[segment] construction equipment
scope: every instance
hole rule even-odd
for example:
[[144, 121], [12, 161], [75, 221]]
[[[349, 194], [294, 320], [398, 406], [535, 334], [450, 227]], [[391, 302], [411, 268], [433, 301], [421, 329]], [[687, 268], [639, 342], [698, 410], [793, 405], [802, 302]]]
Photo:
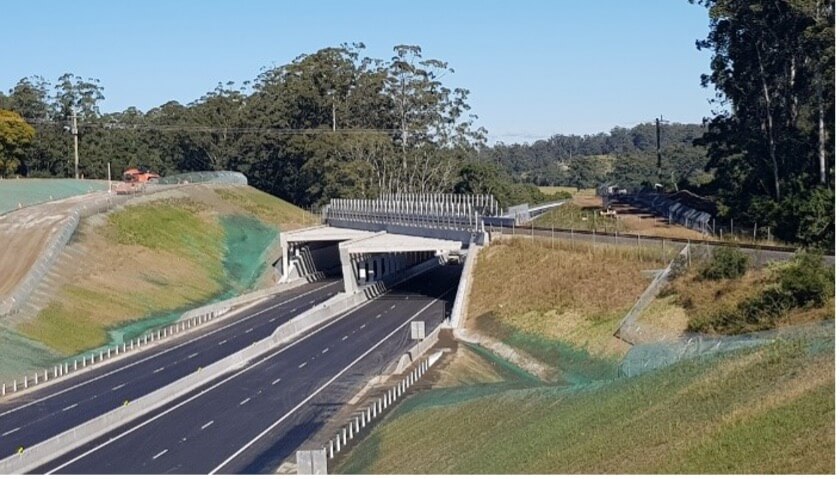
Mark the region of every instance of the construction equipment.
[[126, 169], [123, 173], [123, 182], [116, 186], [115, 191], [118, 194], [133, 194], [145, 190], [145, 185], [149, 183], [155, 183], [161, 176], [145, 167], [141, 166]]

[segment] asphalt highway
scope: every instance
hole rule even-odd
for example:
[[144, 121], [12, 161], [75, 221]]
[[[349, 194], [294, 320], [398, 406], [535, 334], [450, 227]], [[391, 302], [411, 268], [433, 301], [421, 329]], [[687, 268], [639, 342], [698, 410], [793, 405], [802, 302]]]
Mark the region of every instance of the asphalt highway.
[[268, 472], [324, 423], [354, 392], [411, 346], [410, 321], [424, 320], [427, 332], [442, 321], [454, 298], [461, 270], [461, 266], [441, 266], [408, 281], [382, 296], [350, 312], [331, 320], [312, 332], [189, 394], [177, 399], [155, 411], [34, 471], [38, 473], [83, 474], [101, 473], [118, 474], [187, 474]]
[[191, 333], [180, 338], [116, 360], [89, 371], [31, 392], [0, 403], [0, 457], [12, 456], [20, 446], [28, 447], [98, 416], [166, 385], [272, 334], [279, 325], [341, 291], [343, 285], [340, 280], [331, 279], [301, 286], [285, 292]]

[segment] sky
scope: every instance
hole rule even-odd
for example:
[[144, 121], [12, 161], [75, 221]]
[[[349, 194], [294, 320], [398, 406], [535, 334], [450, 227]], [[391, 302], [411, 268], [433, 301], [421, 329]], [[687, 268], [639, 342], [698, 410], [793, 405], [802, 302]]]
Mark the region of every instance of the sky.
[[263, 68], [285, 64], [301, 54], [347, 42], [364, 42], [367, 56], [389, 59], [395, 44], [421, 45], [424, 57], [447, 61], [456, 72], [443, 79], [447, 86], [469, 88], [472, 112], [478, 115], [477, 125], [487, 128], [490, 143], [530, 142], [556, 134], [590, 134], [649, 121], [660, 115], [673, 122], [698, 122], [710, 115], [712, 90], [700, 87], [700, 75], [709, 70], [710, 52], [695, 49], [695, 42], [708, 34], [707, 10], [684, 0], [621, 0], [415, 1], [255, 1], [182, 0], [58, 1], [5, 2], [2, 9], [4, 40], [0, 47], [0, 89], [7, 92], [21, 78], [38, 74], [53, 82], [64, 72], [100, 79], [105, 96], [101, 111], [120, 111], [132, 105], [144, 111], [173, 99], [188, 104], [221, 82], [253, 80]]

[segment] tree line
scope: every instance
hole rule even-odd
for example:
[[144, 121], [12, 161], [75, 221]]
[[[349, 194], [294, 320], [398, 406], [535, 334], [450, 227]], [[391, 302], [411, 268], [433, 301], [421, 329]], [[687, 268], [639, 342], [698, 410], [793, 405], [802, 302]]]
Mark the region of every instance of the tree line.
[[[347, 196], [371, 197], [384, 192], [452, 192], [462, 167], [484, 140], [485, 131], [473, 125], [477, 117], [470, 113], [469, 90], [444, 84], [444, 77], [454, 71], [445, 61], [424, 58], [420, 46], [398, 45], [388, 61], [363, 56], [364, 44], [346, 44], [300, 56], [286, 65], [263, 70], [252, 82], [222, 84], [186, 106], [172, 101], [144, 112], [132, 107], [121, 112], [105, 113], [99, 111], [105, 90], [98, 80], [65, 73], [54, 84], [38, 76], [21, 79], [7, 94], [0, 93], [0, 109], [6, 110], [2, 123], [11, 131], [0, 130], [0, 174], [20, 174], [33, 177], [72, 176], [72, 143], [68, 133], [74, 109], [79, 123], [80, 172], [87, 178], [104, 178], [109, 161], [116, 172], [129, 166], [144, 165], [163, 174], [201, 170], [237, 170], [247, 175], [254, 186], [302, 205], [322, 203], [330, 197]], [[21, 132], [26, 124], [35, 128]]]
[[73, 110], [79, 117], [81, 169], [86, 178], [104, 178], [108, 161], [116, 172], [128, 166], [145, 165], [163, 174], [201, 170], [235, 170], [246, 174], [254, 186], [300, 205], [321, 204], [332, 197], [367, 197], [396, 192], [440, 192], [493, 193], [503, 205], [547, 200], [534, 185], [567, 185], [585, 188], [608, 182], [629, 188], [651, 188], [658, 183], [668, 190], [686, 189], [716, 200], [720, 219], [771, 227], [774, 235], [787, 241], [834, 246], [834, 0], [688, 0], [709, 10], [710, 32], [696, 47], [713, 53], [709, 73], [702, 76], [701, 85], [715, 88], [715, 111], [701, 124], [662, 124], [658, 156], [653, 121], [594, 135], [558, 135], [529, 144], [486, 145], [486, 131], [476, 125], [477, 117], [471, 113], [468, 89], [448, 85], [445, 77], [453, 71], [446, 61], [425, 58], [419, 46], [397, 45], [388, 61], [364, 56], [364, 44], [345, 44], [302, 55], [288, 64], [263, 70], [255, 79], [240, 84], [224, 83], [187, 105], [172, 101], [144, 112], [134, 108], [112, 113], [99, 112], [104, 90], [98, 80], [65, 74], [52, 84], [38, 76], [23, 79], [0, 98], [0, 175], [67, 176], [72, 172], [72, 143], [67, 132]]

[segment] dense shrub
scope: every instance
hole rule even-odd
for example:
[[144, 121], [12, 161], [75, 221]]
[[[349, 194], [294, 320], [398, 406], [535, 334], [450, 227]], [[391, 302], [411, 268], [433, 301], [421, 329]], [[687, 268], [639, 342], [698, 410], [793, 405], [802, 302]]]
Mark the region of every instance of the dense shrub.
[[727, 246], [714, 249], [711, 260], [703, 266], [700, 272], [700, 277], [707, 280], [734, 279], [741, 277], [746, 273], [749, 261], [748, 257], [743, 252], [736, 248]]
[[772, 266], [770, 283], [758, 294], [742, 301], [735, 307], [720, 312], [713, 317], [699, 317], [691, 319], [688, 326], [689, 331], [712, 333], [733, 334], [768, 329], [775, 327], [779, 318], [787, 312], [796, 309], [818, 308], [829, 302], [834, 290], [834, 271], [824, 265], [820, 253], [799, 250], [791, 260]]

